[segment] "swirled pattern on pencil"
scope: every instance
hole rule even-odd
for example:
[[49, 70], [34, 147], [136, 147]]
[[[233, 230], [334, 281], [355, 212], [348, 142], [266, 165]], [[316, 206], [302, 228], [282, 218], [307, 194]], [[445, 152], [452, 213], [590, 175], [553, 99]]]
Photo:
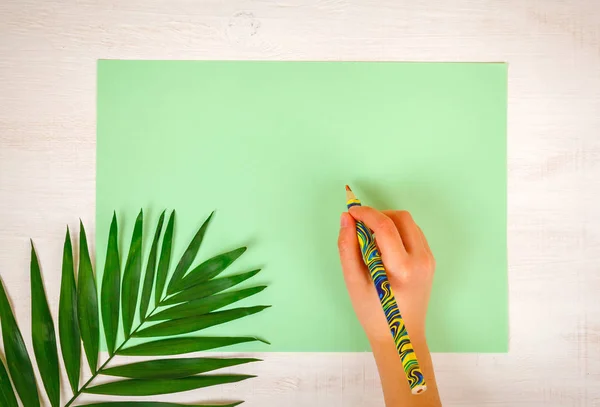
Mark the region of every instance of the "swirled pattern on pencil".
[[[385, 269], [373, 235], [366, 225], [360, 221], [356, 223], [359, 242], [364, 261], [368, 268], [373, 281], [386, 318], [411, 389], [416, 395], [426, 389], [425, 381], [410, 340], [403, 320], [395, 299], [392, 288], [387, 277]], [[347, 201], [348, 208], [355, 206], [360, 206], [360, 201], [357, 199]]]

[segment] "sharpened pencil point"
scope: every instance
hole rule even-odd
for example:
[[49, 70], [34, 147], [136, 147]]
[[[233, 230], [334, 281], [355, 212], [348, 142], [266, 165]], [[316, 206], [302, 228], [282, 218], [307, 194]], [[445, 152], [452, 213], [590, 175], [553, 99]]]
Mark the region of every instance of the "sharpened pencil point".
[[[351, 189], [347, 184], [346, 186], [346, 198], [347, 202], [353, 201], [357, 200], [355, 195]], [[357, 201], [355, 204], [356, 204], [359, 202]]]

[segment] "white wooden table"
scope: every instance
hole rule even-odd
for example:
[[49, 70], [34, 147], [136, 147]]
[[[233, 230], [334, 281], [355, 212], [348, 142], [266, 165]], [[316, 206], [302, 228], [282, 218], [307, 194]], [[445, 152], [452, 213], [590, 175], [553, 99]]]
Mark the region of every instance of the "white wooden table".
[[[1, 0], [0, 5], [0, 274], [9, 290], [25, 338], [29, 339], [29, 237], [35, 240], [42, 263], [52, 312], [57, 311], [62, 244], [65, 224], [76, 226], [79, 215], [93, 232], [95, 204], [95, 114], [96, 60], [100, 58], [150, 59], [392, 60], [429, 61], [505, 61], [509, 63], [508, 183], [509, 215], [510, 354], [494, 355], [464, 354], [435, 354], [434, 359], [444, 405], [481, 407], [600, 406], [600, 2], [596, 0], [377, 0], [230, 0], [76, 0]], [[328, 407], [383, 406], [376, 369], [369, 354], [267, 354], [265, 362], [246, 369], [259, 375], [257, 379], [219, 389], [167, 397], [171, 400], [199, 400], [198, 394], [247, 399], [247, 407]]]

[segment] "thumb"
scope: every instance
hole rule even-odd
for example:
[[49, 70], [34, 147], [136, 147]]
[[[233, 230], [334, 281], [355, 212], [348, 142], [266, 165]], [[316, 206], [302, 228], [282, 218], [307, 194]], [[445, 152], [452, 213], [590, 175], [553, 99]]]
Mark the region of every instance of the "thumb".
[[356, 224], [354, 219], [348, 212], [343, 212], [340, 219], [341, 224], [338, 239], [338, 246], [339, 254], [345, 279], [347, 284], [351, 284], [368, 282], [368, 275], [365, 271], [366, 266], [364, 264], [358, 241], [356, 230]]

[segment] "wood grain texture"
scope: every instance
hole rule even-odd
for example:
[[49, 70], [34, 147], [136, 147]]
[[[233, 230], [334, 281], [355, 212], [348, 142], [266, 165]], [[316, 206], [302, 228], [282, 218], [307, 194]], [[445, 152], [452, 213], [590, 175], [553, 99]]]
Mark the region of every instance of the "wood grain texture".
[[[56, 318], [60, 278], [60, 257], [66, 223], [76, 232], [77, 216], [81, 216], [93, 237], [95, 202], [95, 112], [96, 60], [100, 58], [149, 59], [383, 60], [438, 61], [505, 61], [509, 63], [509, 123], [508, 128], [509, 210], [510, 353], [505, 355], [435, 354], [434, 358], [444, 406], [540, 407], [545, 406], [600, 406], [600, 5], [597, 0], [380, 0], [376, 2], [361, 0], [133, 0], [120, 2], [109, 0], [3, 0], [0, 4], [0, 273], [9, 290], [24, 337], [29, 339], [28, 237], [34, 238], [43, 269], [50, 307]], [[227, 399], [237, 394], [247, 400], [247, 407], [304, 406], [351, 407], [384, 405], [374, 363], [369, 354], [267, 354], [265, 362], [244, 368], [260, 378], [226, 387], [165, 397], [171, 400], [198, 400], [198, 395]]]

